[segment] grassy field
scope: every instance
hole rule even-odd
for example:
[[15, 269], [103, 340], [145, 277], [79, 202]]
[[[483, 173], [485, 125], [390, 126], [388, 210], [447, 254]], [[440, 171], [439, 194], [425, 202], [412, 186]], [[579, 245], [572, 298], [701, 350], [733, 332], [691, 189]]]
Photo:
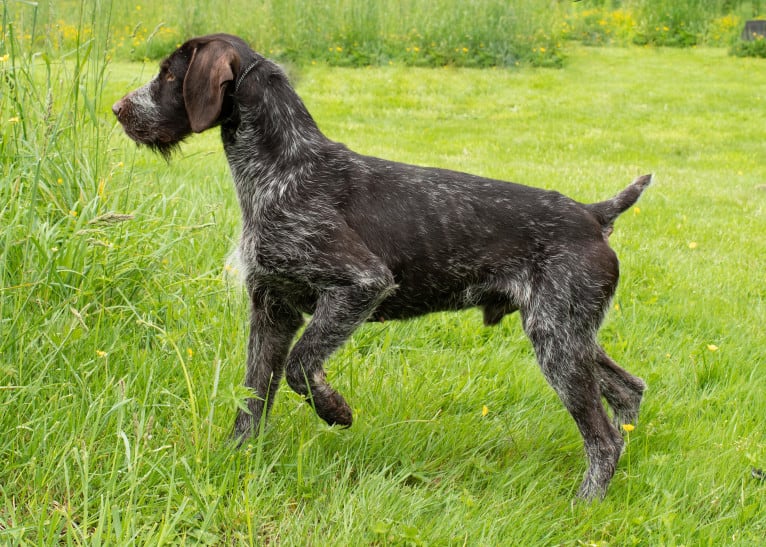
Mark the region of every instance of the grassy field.
[[657, 180], [635, 208], [620, 219], [611, 240], [622, 261], [622, 283], [600, 339], [613, 358], [649, 383], [642, 414], [604, 502], [588, 505], [570, 502], [584, 470], [581, 437], [541, 374], [515, 315], [494, 329], [483, 329], [479, 313], [439, 314], [408, 322], [366, 325], [329, 361], [329, 378], [355, 409], [356, 421], [350, 431], [326, 427], [288, 388], [280, 392], [266, 436], [238, 451], [225, 442], [238, 404], [242, 403], [247, 304], [225, 261], [237, 238], [239, 213], [216, 131], [192, 138], [170, 164], [127, 141], [108, 110], [113, 101], [154, 74], [155, 65], [107, 61], [108, 51], [76, 49], [63, 64], [18, 52], [2, 57], [0, 228], [0, 544], [259, 544], [310, 545], [757, 544], [766, 536], [766, 483], [752, 471], [766, 468], [765, 238], [766, 230], [766, 73], [760, 60], [730, 58], [724, 49], [571, 49], [566, 69], [487, 70], [392, 67], [355, 69], [308, 66], [295, 71], [296, 86], [325, 133], [358, 151], [413, 163], [441, 166], [563, 191], [584, 202], [610, 197], [638, 174], [654, 172]]

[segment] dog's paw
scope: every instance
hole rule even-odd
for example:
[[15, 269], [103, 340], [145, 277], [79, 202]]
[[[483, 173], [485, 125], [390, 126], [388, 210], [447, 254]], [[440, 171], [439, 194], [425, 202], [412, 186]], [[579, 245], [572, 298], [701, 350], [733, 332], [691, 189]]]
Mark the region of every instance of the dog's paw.
[[337, 425], [345, 427], [351, 427], [353, 420], [353, 415], [350, 408], [344, 399], [340, 394], [333, 390], [322, 397], [315, 398], [314, 402], [317, 415], [330, 425]]
[[254, 419], [253, 415], [241, 409], [240, 409], [229, 437], [229, 441], [239, 448], [246, 444], [251, 439], [258, 436], [259, 430], [257, 423]]

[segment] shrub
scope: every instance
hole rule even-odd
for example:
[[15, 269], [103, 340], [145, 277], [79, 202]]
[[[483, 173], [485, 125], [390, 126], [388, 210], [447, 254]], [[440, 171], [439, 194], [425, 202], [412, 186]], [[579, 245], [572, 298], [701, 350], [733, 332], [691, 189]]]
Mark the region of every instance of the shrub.
[[758, 3], [738, 0], [616, 0], [573, 4], [564, 24], [564, 33], [567, 38], [579, 40], [588, 45], [629, 44], [680, 47], [688, 47], [704, 43], [713, 46], [731, 45], [738, 37], [743, 17], [747, 13], [746, 7], [757, 9]]
[[571, 39], [579, 40], [586, 45], [593, 46], [599, 46], [611, 44], [616, 44], [620, 45], [628, 43], [635, 32], [637, 24], [632, 12], [626, 9], [607, 10], [598, 8], [581, 11], [575, 10], [564, 24], [567, 37]]
[[766, 58], [766, 38], [760, 35], [750, 41], [738, 40], [732, 47], [730, 51], [732, 55], [740, 57], [751, 57]]
[[706, 44], [714, 46], [727, 46], [732, 44], [738, 39], [742, 26], [742, 19], [736, 15], [731, 14], [713, 19], [708, 25], [705, 40]]

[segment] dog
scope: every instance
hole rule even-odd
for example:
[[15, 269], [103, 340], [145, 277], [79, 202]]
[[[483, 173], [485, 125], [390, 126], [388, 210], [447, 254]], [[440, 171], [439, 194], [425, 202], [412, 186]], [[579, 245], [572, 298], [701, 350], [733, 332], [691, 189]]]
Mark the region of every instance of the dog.
[[[618, 261], [607, 240], [617, 217], [633, 205], [651, 181], [651, 174], [639, 177], [613, 198], [585, 205], [555, 192], [438, 168], [421, 167], [360, 155], [325, 137], [279, 67], [251, 49], [243, 39], [222, 33], [188, 40], [162, 62], [157, 77], [115, 103], [112, 110], [129, 137], [169, 158], [186, 136], [219, 126], [242, 213], [242, 232], [239, 246], [251, 308], [245, 384], [255, 392], [236, 418], [233, 435], [240, 443], [261, 432], [283, 374], [291, 388], [306, 398], [325, 422], [350, 427], [353, 414], [343, 397], [327, 383], [323, 364], [363, 322], [411, 318], [432, 312], [480, 307], [485, 325], [496, 325], [506, 315], [520, 310], [523, 328], [533, 345], [542, 372], [576, 422], [584, 441], [588, 467], [577, 494], [586, 501], [604, 497], [624, 445], [619, 425], [636, 421], [646, 383], [616, 365], [595, 339], [618, 284]], [[312, 316], [300, 338], [292, 345], [305, 313]], [[611, 421], [602, 403], [602, 396], [614, 412]]]

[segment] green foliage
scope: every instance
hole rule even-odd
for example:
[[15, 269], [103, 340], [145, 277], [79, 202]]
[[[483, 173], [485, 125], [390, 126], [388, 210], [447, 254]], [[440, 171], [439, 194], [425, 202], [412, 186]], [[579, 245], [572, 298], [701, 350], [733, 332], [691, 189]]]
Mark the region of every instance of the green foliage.
[[637, 23], [632, 12], [625, 9], [606, 9], [602, 7], [589, 7], [589, 9], [574, 9], [568, 18], [563, 23], [565, 33], [568, 38], [581, 41], [584, 45], [595, 46], [601, 46], [613, 44], [623, 45], [628, 43], [636, 31]]
[[688, 47], [696, 45], [699, 41], [712, 14], [717, 11], [719, 7], [715, 1], [705, 0], [643, 0], [637, 10], [640, 23], [633, 40], [638, 45], [650, 44], [660, 46]]
[[628, 44], [677, 47], [689, 47], [697, 45], [728, 46], [737, 40], [744, 24], [744, 20], [759, 13], [761, 3], [741, 0], [627, 0], [607, 2], [583, 2], [574, 4], [563, 24], [565, 35], [571, 39], [580, 40], [587, 45], [624, 45]]
[[[230, 0], [223, 3], [204, 0], [194, 2], [193, 9], [180, 0], [138, 4], [116, 0], [106, 3], [114, 21], [108, 43], [117, 57], [137, 60], [162, 58], [190, 36], [218, 32], [227, 32], [242, 36], [266, 54], [293, 63], [319, 62], [340, 66], [360, 66], [398, 62], [414, 66], [442, 66], [447, 65], [477, 67], [529, 64], [536, 66], [561, 66], [561, 34], [552, 31], [566, 4], [542, 4], [534, 0], [520, 0], [510, 3], [499, 0], [477, 1], [440, 0], [436, 4], [405, 0], [307, 2], [300, 0], [266, 0], [254, 3], [248, 0]], [[93, 35], [92, 22], [79, 20], [71, 15], [78, 10], [77, 6], [91, 4], [95, 0], [45, 2], [37, 24], [45, 30], [35, 35], [34, 46], [67, 50], [76, 41]]]
[[753, 40], [749, 41], [739, 40], [732, 46], [731, 51], [732, 54], [739, 57], [753, 57], [766, 58], [766, 37], [758, 35]]
[[107, 35], [101, 36], [112, 58], [139, 60], [162, 58], [191, 36], [221, 31], [241, 35], [267, 55], [292, 64], [320, 63], [352, 67], [398, 63], [410, 66], [444, 66], [481, 67], [530, 65], [544, 67], [562, 67], [565, 56], [561, 45], [566, 38], [582, 41], [585, 45], [645, 45], [687, 47], [699, 44], [729, 46], [737, 40], [744, 20], [759, 11], [761, 2], [740, 0], [628, 0], [544, 3], [534, 0], [469, 2], [449, 0], [427, 3], [405, 0], [306, 2], [298, 0], [263, 1], [229, 0], [225, 3], [197, 0], [193, 9], [179, 0], [143, 4], [112, 0], [64, 0], [60, 2], [44, 1], [33, 9], [30, 4], [20, 2], [9, 18], [18, 27], [17, 38], [23, 46], [56, 55], [76, 50], [78, 45], [91, 39], [104, 18], [112, 21]]

